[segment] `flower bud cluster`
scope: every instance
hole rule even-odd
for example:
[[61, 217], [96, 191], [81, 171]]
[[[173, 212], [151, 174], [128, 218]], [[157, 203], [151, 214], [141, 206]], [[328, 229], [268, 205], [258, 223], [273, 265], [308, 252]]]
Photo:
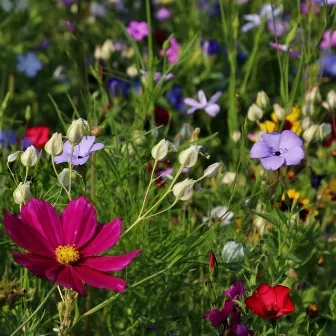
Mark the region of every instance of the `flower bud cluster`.
[[250, 121], [256, 121], [260, 120], [263, 116], [265, 111], [269, 107], [270, 103], [269, 99], [267, 95], [264, 91], [260, 91], [257, 96], [256, 103], [251, 105], [248, 110], [247, 116]]

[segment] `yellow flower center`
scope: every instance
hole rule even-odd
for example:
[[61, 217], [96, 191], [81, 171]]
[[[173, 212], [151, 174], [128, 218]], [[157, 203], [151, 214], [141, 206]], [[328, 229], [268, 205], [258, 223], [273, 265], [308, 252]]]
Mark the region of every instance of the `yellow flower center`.
[[66, 265], [70, 265], [70, 264], [74, 263], [80, 259], [80, 253], [76, 250], [75, 245], [69, 245], [65, 246], [58, 246], [55, 251], [55, 254], [58, 261], [59, 262]]

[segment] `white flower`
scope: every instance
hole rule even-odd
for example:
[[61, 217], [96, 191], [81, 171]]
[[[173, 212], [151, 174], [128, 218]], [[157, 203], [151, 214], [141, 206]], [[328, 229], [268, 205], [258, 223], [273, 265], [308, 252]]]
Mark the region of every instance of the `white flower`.
[[21, 156], [21, 162], [24, 166], [29, 167], [30, 167], [34, 166], [37, 162], [37, 154], [36, 150], [34, 146], [29, 146], [24, 152]]
[[18, 204], [24, 204], [32, 197], [30, 189], [30, 184], [28, 183], [24, 183], [20, 182], [19, 186], [14, 190], [13, 195], [14, 201]]
[[219, 221], [222, 226], [230, 224], [234, 214], [233, 212], [227, 212], [227, 207], [223, 206], [216, 206], [216, 207], [209, 211], [207, 215], [209, 217], [203, 217], [203, 219], [204, 221], [209, 220], [211, 220], [215, 222]]
[[261, 92], [258, 92], [256, 103], [261, 109], [266, 109], [268, 106], [270, 101], [267, 95], [264, 91], [259, 91]]
[[235, 181], [236, 175], [236, 173], [234, 172], [226, 172], [224, 175], [222, 182], [225, 184], [231, 184]]
[[217, 173], [217, 170], [224, 164], [220, 163], [216, 162], [216, 163], [209, 165], [205, 170], [203, 174], [204, 177], [208, 177], [213, 176]]
[[263, 115], [263, 111], [258, 105], [254, 104], [252, 104], [249, 109], [248, 112], [247, 116], [250, 121], [256, 121], [261, 119]]
[[285, 109], [278, 104], [274, 104], [273, 107], [275, 113], [278, 120], [282, 121], [285, 117], [286, 114]]

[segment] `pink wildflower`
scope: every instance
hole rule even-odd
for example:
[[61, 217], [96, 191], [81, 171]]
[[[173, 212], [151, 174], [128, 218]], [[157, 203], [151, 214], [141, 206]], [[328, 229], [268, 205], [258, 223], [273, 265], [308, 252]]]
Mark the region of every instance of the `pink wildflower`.
[[[177, 62], [179, 58], [179, 54], [180, 46], [176, 39], [176, 38], [173, 37], [170, 41], [170, 47], [167, 49], [166, 54], [169, 63], [172, 64], [173, 64]], [[163, 50], [161, 50], [160, 54], [163, 55]]]
[[143, 22], [131, 21], [128, 26], [127, 28], [127, 32], [137, 41], [141, 41], [142, 40], [146, 37], [148, 36], [148, 26], [146, 22]]
[[323, 39], [321, 43], [320, 44], [320, 48], [323, 49], [332, 47], [336, 46], [336, 30], [335, 30], [331, 32], [331, 30], [326, 30], [323, 34]]
[[96, 256], [100, 253], [109, 249], [116, 244], [120, 237], [122, 224], [121, 219], [117, 218], [108, 224], [98, 225], [95, 211], [92, 204], [83, 196], [69, 203], [60, 217], [52, 205], [42, 199], [32, 199], [22, 207], [21, 213], [17, 217], [6, 211], [4, 215], [4, 225], [9, 235], [17, 245], [30, 253], [12, 252], [15, 262], [27, 268], [38, 277], [47, 279], [61, 286], [72, 289], [83, 296], [87, 295], [84, 282], [92, 286], [116, 291], [123, 293], [127, 283], [123, 280], [106, 272], [118, 271], [126, 267], [142, 250], [138, 250], [119, 256]]

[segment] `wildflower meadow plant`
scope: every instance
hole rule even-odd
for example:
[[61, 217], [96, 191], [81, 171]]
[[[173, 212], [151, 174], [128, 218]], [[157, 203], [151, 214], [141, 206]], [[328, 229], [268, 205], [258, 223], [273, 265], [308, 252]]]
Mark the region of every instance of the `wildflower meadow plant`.
[[258, 0], [183, 0], [17, 1], [2, 0], [0, 4], [1, 29], [0, 132], [0, 270], [0, 335], [23, 336], [48, 335], [196, 335], [247, 336], [286, 335], [331, 336], [336, 334], [335, 256], [336, 222], [336, 69], [335, 0], [266, 1]]

